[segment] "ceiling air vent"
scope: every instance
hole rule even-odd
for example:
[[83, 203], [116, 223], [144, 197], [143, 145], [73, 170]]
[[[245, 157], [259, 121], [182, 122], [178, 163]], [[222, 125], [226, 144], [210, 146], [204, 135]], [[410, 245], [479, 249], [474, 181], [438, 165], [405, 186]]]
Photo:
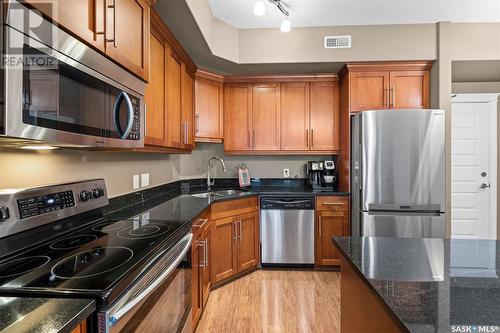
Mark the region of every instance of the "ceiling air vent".
[[345, 36], [325, 36], [324, 39], [324, 48], [351, 48], [351, 38], [350, 34]]

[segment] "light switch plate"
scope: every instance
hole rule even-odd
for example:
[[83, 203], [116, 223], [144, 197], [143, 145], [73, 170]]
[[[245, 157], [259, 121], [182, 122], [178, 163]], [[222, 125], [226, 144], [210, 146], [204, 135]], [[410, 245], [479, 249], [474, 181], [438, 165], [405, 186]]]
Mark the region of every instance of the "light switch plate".
[[147, 174], [141, 174], [141, 186], [144, 187], [149, 186], [149, 173], [145, 173]]
[[283, 169], [283, 177], [285, 178], [289, 178], [290, 176], [290, 170], [288, 168], [284, 168], [286, 169]]
[[139, 179], [140, 181], [139, 175], [133, 175], [133, 189], [138, 189], [140, 186]]

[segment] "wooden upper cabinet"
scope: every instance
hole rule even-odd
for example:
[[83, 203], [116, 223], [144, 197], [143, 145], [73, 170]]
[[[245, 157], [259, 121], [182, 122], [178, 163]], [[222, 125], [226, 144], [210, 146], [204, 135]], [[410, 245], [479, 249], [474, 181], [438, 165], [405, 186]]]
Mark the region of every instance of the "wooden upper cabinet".
[[39, 11], [48, 17], [52, 18], [58, 25], [72, 34], [76, 35], [78, 38], [104, 53], [105, 49], [104, 33], [105, 27], [105, 0], [49, 0], [45, 1], [35, 0], [26, 0], [25, 2]]
[[389, 108], [389, 72], [385, 71], [379, 72], [359, 72], [353, 73], [350, 77], [350, 82], [352, 91], [351, 96], [351, 112], [355, 112], [367, 110], [373, 110]]
[[408, 62], [395, 62], [353, 63], [347, 64], [340, 73], [343, 84], [347, 81], [348, 88], [344, 89], [349, 105], [349, 112], [356, 112], [370, 110], [393, 109], [405, 109], [426, 108], [430, 108], [430, 71], [432, 67], [432, 62], [426, 61], [412, 61]]
[[315, 151], [339, 151], [339, 109], [338, 86], [337, 82], [312, 82], [311, 89], [310, 127], [310, 150]]
[[302, 82], [300, 83], [285, 83], [281, 84], [281, 149], [293, 151], [307, 151], [309, 148], [310, 106], [309, 87], [309, 83]]
[[169, 49], [167, 61], [167, 116], [167, 147], [180, 148], [181, 146], [181, 97], [181, 88], [183, 72], [182, 63], [179, 57], [170, 49]]
[[237, 264], [238, 272], [240, 272], [253, 267], [257, 265], [259, 261], [259, 244], [260, 240], [259, 235], [259, 211], [249, 213], [242, 215], [237, 218], [237, 236], [238, 240], [237, 245]]
[[150, 36], [150, 60], [151, 64], [154, 69], [150, 72], [149, 82], [146, 86], [145, 90], [146, 112], [146, 127], [145, 144], [155, 146], [167, 146], [167, 128], [166, 105], [166, 79], [167, 57], [169, 50], [164, 44], [162, 40], [151, 31]]
[[261, 150], [265, 151], [280, 150], [280, 144], [280, 88], [280, 84], [253, 84], [252, 105], [252, 126], [251, 130], [252, 140], [252, 146], [253, 150]]
[[223, 136], [223, 77], [202, 71], [197, 71], [195, 83], [195, 123], [196, 141], [205, 142], [222, 142]]
[[145, 0], [105, 0], [106, 2], [106, 54], [135, 74], [147, 81], [149, 74], [149, 38], [150, 16], [150, 4]]
[[192, 75], [187, 71], [185, 66], [183, 64], [182, 73], [182, 79], [181, 92], [182, 96], [181, 115], [181, 148], [186, 149], [192, 150], [194, 146], [194, 79]]
[[428, 108], [430, 104], [430, 98], [429, 94], [430, 88], [430, 71], [390, 71], [390, 95], [391, 99], [389, 102], [392, 109], [413, 109]]
[[224, 148], [228, 151], [247, 151], [252, 149], [251, 135], [252, 127], [252, 84], [227, 84], [224, 89]]

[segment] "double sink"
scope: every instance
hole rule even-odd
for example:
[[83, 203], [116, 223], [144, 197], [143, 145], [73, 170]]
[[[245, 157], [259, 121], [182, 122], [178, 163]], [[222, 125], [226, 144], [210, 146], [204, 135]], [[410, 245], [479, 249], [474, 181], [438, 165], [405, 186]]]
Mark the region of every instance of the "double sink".
[[215, 191], [205, 192], [201, 193], [191, 194], [191, 196], [201, 198], [221, 197], [227, 196], [238, 195], [245, 192], [246, 191], [238, 190], [231, 189], [229, 190], [225, 190]]

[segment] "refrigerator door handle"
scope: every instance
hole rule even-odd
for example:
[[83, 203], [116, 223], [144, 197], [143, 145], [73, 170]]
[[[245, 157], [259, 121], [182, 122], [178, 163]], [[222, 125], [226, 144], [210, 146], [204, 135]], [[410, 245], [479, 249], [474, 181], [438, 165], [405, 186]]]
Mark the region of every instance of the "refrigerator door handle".
[[439, 211], [429, 211], [421, 210], [405, 211], [401, 210], [397, 211], [377, 210], [370, 210], [366, 212], [366, 213], [371, 216], [439, 216], [443, 214], [445, 214]]

